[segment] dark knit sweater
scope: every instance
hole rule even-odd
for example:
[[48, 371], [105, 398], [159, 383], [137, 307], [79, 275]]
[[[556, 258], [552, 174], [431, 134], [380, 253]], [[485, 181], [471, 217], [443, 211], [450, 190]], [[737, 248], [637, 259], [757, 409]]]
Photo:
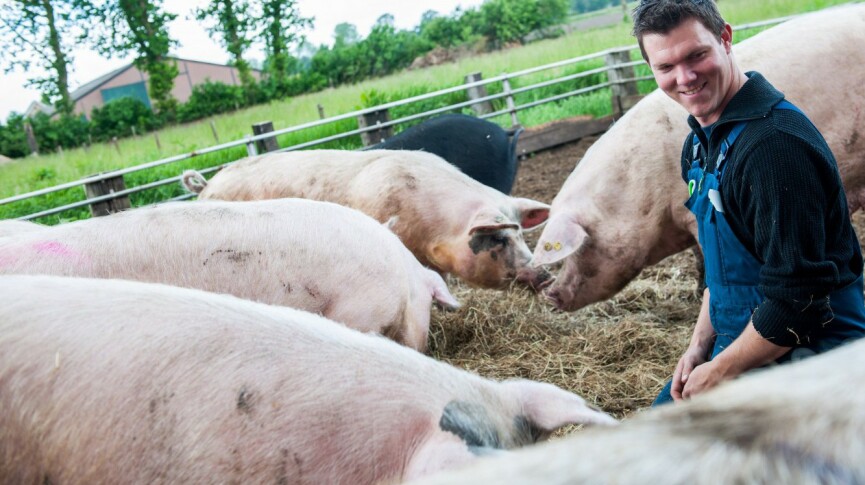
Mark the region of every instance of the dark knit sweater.
[[[832, 318], [828, 293], [852, 283], [863, 271], [863, 261], [857, 238], [851, 223], [846, 199], [835, 159], [822, 136], [806, 117], [794, 111], [770, 109], [784, 97], [759, 73], [749, 72], [749, 79], [733, 97], [714, 126], [709, 141], [694, 116], [690, 116], [688, 122], [705, 151], [699, 155], [713, 169], [723, 140], [738, 121], [750, 120], [728, 154], [722, 170], [721, 195], [726, 217], [735, 235], [761, 264], [759, 287], [766, 298], [753, 314], [752, 321], [760, 335], [778, 345], [791, 346], [808, 343], [810, 333]], [[693, 151], [690, 135], [682, 150], [682, 177], [686, 182]]]

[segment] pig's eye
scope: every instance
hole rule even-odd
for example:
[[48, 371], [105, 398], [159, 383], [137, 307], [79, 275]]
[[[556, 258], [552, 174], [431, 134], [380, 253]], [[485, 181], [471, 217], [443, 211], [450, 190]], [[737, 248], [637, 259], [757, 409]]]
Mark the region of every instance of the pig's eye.
[[509, 240], [507, 237], [500, 234], [491, 234], [489, 237], [490, 241], [497, 245], [507, 246], [508, 242], [509, 244]]

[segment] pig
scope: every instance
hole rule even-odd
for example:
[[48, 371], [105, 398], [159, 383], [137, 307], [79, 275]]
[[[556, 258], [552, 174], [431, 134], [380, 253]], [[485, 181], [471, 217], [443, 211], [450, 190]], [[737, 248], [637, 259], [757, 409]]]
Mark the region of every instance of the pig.
[[559, 485], [584, 483], [601, 484], [830, 484], [865, 484], [865, 371], [865, 341], [861, 341], [791, 364], [751, 373], [681, 404], [664, 406], [644, 412], [615, 428], [591, 430], [565, 439], [473, 464], [461, 471], [448, 472], [412, 483], [419, 485], [491, 484], [528, 485], [532, 484]]
[[130, 279], [229, 293], [244, 298], [316, 312], [359, 330], [379, 333], [422, 352], [426, 347], [432, 301], [450, 309], [459, 306], [440, 275], [422, 266], [388, 229], [356, 210], [329, 203], [294, 199], [236, 203], [226, 202], [175, 202], [72, 223], [0, 239], [0, 274], [19, 273]]
[[382, 222], [394, 216], [399, 217], [392, 229], [421, 263], [444, 274], [451, 273], [475, 287], [504, 289], [515, 280], [538, 290], [551, 282], [549, 271], [532, 267], [532, 256], [521, 231], [540, 227], [547, 219], [549, 206], [529, 199], [509, 197], [470, 178], [438, 156], [420, 151], [388, 150], [353, 151], [329, 150], [309, 150], [264, 155], [243, 159], [225, 168], [208, 181], [195, 171], [185, 171], [182, 177], [184, 186], [202, 199], [247, 200], [293, 197], [330, 201], [357, 209]]
[[421, 150], [438, 155], [472, 178], [505, 194], [510, 194], [519, 164], [517, 159], [516, 144], [522, 128], [506, 131], [496, 124], [476, 117], [460, 114], [446, 114], [426, 120], [366, 149]]
[[531, 444], [567, 424], [616, 424], [614, 419], [590, 406], [576, 395], [549, 384], [525, 380], [497, 382], [463, 371], [377, 336], [363, 334], [307, 312], [212, 293], [151, 283], [38, 275], [0, 275], [0, 481], [8, 483], [268, 483], [361, 485], [409, 479], [468, 463], [479, 457]]
[[28, 221], [9, 219], [11, 220], [0, 220], [0, 237], [3, 237], [20, 233], [36, 231], [46, 228], [42, 225]]
[[[683, 206], [689, 192], [681, 178], [680, 157], [688, 129], [685, 110], [658, 89], [641, 100], [592, 145], [553, 200], [550, 216], [533, 254], [535, 265], [548, 265], [564, 261], [555, 283], [548, 288], [546, 295], [561, 310], [575, 310], [613, 296], [647, 266], [696, 244], [696, 218]], [[865, 98], [860, 70], [852, 67], [865, 65], [865, 5], [860, 4], [829, 9], [791, 20], [733, 46], [741, 68], [760, 72], [808, 115], [825, 137], [836, 158], [851, 212], [861, 208], [865, 199], [865, 117]]]

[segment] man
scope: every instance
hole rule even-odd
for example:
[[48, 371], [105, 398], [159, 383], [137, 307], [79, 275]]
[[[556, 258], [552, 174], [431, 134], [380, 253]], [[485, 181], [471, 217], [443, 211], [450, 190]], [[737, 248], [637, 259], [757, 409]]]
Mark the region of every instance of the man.
[[634, 11], [634, 34], [660, 88], [690, 113], [688, 121], [693, 131], [686, 139], [682, 155], [682, 177], [688, 185], [687, 207], [695, 214], [705, 266], [707, 288], [691, 341], [671, 379], [654, 404], [690, 398], [746, 371], [769, 364], [804, 358], [865, 335], [865, 305], [863, 301], [862, 256], [849, 214], [835, 159], [822, 136], [809, 120], [759, 73], [741, 71], [732, 53], [732, 27], [722, 19], [713, 0], [643, 0]]

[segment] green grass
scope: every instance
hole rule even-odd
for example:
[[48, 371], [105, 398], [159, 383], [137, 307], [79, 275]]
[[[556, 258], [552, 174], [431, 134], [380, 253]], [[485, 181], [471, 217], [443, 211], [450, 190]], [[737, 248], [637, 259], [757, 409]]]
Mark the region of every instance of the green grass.
[[[49, 187], [97, 173], [132, 166], [215, 145], [211, 122], [215, 125], [221, 143], [251, 135], [251, 124], [269, 120], [279, 129], [319, 120], [317, 105], [323, 106], [326, 118], [384, 102], [396, 100], [461, 84], [466, 74], [480, 70], [486, 78], [593, 53], [612, 47], [635, 44], [628, 24], [620, 24], [536, 42], [525, 46], [473, 57], [459, 62], [418, 70], [273, 102], [183, 125], [169, 127], [158, 132], [161, 149], [157, 148], [153, 134], [119, 140], [117, 145], [102, 144], [55, 154], [28, 157], [0, 166], [0, 198]], [[840, 0], [725, 0], [718, 5], [726, 19], [734, 25], [810, 11], [848, 2]], [[522, 126], [533, 126], [556, 119], [585, 114], [602, 116], [610, 113], [609, 90], [598, 91], [518, 112]], [[201, 168], [221, 164], [245, 155], [245, 148], [238, 148], [201, 156], [181, 162], [124, 176], [129, 187], [177, 175], [186, 168]], [[0, 207], [0, 218], [11, 218], [85, 199], [82, 187], [68, 190]], [[356, 121], [347, 120], [280, 136], [279, 142], [282, 147], [355, 129]], [[600, 59], [511, 80], [514, 88], [601, 66]], [[515, 96], [517, 105], [605, 80], [605, 74]], [[391, 111], [394, 118], [466, 100], [464, 93], [456, 93]], [[182, 194], [180, 186], [173, 184], [132, 196], [133, 207]], [[86, 208], [38, 220], [48, 224], [89, 217]], [[317, 148], [358, 148], [361, 140], [356, 136], [322, 145]], [[755, 29], [735, 34], [737, 42], [760, 31]], [[645, 93], [654, 89], [654, 82], [640, 82], [640, 92]], [[499, 83], [486, 87], [491, 94], [502, 91]], [[493, 120], [504, 125], [510, 125], [509, 115]], [[649, 74], [647, 67], [638, 66], [637, 75]], [[496, 109], [504, 107], [501, 101], [494, 104]]]

